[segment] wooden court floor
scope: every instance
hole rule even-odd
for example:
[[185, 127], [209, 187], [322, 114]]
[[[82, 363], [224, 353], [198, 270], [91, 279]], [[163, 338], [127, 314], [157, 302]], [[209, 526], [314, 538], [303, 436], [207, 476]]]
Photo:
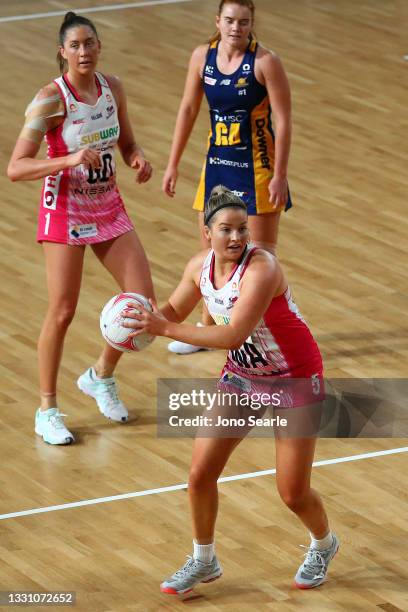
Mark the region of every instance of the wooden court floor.
[[[8, 518], [10, 513], [186, 483], [191, 452], [191, 439], [157, 439], [155, 415], [157, 378], [215, 376], [224, 361], [222, 352], [200, 353], [190, 357], [171, 356], [161, 338], [140, 355], [125, 356], [117, 371], [122, 397], [130, 409], [131, 421], [122, 427], [105, 421], [88, 399], [77, 392], [75, 380], [100, 352], [98, 317], [102, 305], [117, 291], [110, 277], [88, 252], [79, 308], [66, 342], [60, 381], [60, 404], [78, 441], [73, 447], [49, 447], [34, 437], [33, 417], [37, 404], [36, 342], [46, 305], [42, 250], [34, 241], [40, 182], [12, 184], [5, 177], [5, 168], [21, 124], [25, 107], [40, 87], [56, 76], [55, 43], [61, 16], [4, 21], [5, 17], [63, 10], [69, 5], [62, 1], [2, 0], [0, 7], [0, 129], [1, 133], [0, 310], [0, 591], [77, 591], [77, 611], [111, 612], [180, 609], [235, 611], [373, 611], [400, 612], [408, 610], [408, 541], [407, 453], [380, 455], [381, 451], [407, 447], [406, 440], [397, 438], [320, 440], [315, 460], [326, 460], [378, 452], [376, 457], [316, 467], [312, 483], [323, 495], [333, 527], [343, 543], [325, 586], [312, 592], [295, 591], [291, 584], [308, 538], [303, 528], [278, 499], [273, 475], [220, 484], [221, 505], [216, 547], [225, 572], [221, 581], [197, 588], [195, 597], [184, 604], [159, 594], [158, 583], [182, 564], [191, 547], [187, 498], [185, 489], [98, 504]], [[257, 34], [262, 43], [280, 53], [289, 76], [293, 94], [294, 132], [289, 178], [296, 207], [281, 220], [279, 255], [287, 271], [296, 300], [321, 346], [328, 377], [407, 378], [408, 222], [406, 211], [408, 153], [406, 142], [408, 119], [406, 99], [408, 6], [405, 0], [340, 0], [257, 0]], [[156, 170], [152, 182], [142, 187], [134, 185], [132, 173], [119, 163], [119, 184], [150, 260], [159, 303], [166, 299], [198, 245], [196, 218], [191, 206], [205, 150], [207, 119], [205, 104], [183, 160], [176, 198], [169, 201], [160, 190], [189, 55], [212, 31], [216, 1], [196, 1], [90, 13], [102, 38], [101, 71], [120, 75], [125, 84], [134, 131]], [[250, 439], [241, 444], [225, 471], [226, 476], [271, 469], [275, 466], [273, 441]], [[115, 0], [75, 0], [74, 9], [113, 5]]]

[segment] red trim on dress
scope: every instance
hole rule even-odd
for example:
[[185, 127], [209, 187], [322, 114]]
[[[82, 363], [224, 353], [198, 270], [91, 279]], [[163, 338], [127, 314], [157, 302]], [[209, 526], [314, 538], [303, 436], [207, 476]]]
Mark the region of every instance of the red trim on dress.
[[98, 100], [102, 93], [102, 86], [100, 82], [99, 78], [95, 72], [95, 79], [97, 87], [98, 98]]
[[60, 94], [61, 99], [62, 99], [65, 111], [64, 120], [66, 116], [67, 117], [68, 114], [65, 96], [64, 92], [59, 84], [56, 80], [52, 81], [54, 82], [58, 89]]
[[[93, 105], [88, 104], [82, 100], [79, 94], [72, 84], [70, 82], [68, 78], [68, 74], [66, 72], [62, 77], [63, 80], [69, 90], [74, 97], [76, 101], [86, 104], [89, 106], [95, 106]], [[94, 75], [95, 83], [97, 88], [98, 100], [101, 95], [102, 91], [102, 88], [98, 78], [96, 74]]]
[[[216, 291], [222, 289], [222, 287], [217, 289], [214, 284], [215, 257], [215, 254], [213, 250], [211, 261], [209, 274], [209, 278], [211, 283], [213, 287]], [[235, 265], [231, 273], [224, 286], [230, 282], [240, 265], [242, 261], [245, 257], [247, 253], [247, 246], [246, 246], [240, 259]], [[248, 258], [248, 262], [245, 263], [244, 269], [240, 277], [241, 278], [247, 266], [247, 264], [251, 258], [253, 253], [257, 250], [256, 246], [249, 254]]]
[[212, 251], [211, 258], [209, 274], [209, 277], [210, 281], [214, 288], [215, 290], [214, 281], [214, 275], [215, 259], [215, 255], [214, 251]]
[[[47, 209], [44, 205], [44, 198], [47, 181], [49, 177], [45, 177], [43, 181], [43, 188], [41, 194], [40, 206], [38, 220], [37, 241], [42, 242], [54, 242], [68, 244], [68, 205], [69, 183], [69, 169], [64, 169], [60, 180], [58, 192], [56, 196], [55, 209]], [[48, 157], [53, 158], [61, 157], [70, 154], [62, 135], [65, 121], [58, 126], [47, 133]], [[48, 235], [44, 235], [45, 214], [51, 213], [50, 224], [52, 228]], [[56, 222], [58, 228], [55, 227]]]
[[258, 249], [258, 247], [254, 247], [250, 252], [245, 263], [240, 275], [241, 280], [243, 276], [252, 258], [252, 257]]

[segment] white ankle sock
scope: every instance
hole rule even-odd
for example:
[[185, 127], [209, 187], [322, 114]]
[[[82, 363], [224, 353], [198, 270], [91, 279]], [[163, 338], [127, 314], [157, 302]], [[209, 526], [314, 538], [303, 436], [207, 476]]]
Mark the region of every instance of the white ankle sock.
[[318, 539], [314, 538], [313, 534], [310, 533], [311, 541], [311, 547], [317, 550], [324, 550], [329, 549], [333, 542], [332, 532], [330, 530], [329, 532], [324, 538], [320, 539]]
[[215, 554], [215, 547], [214, 543], [206, 545], [202, 545], [198, 544], [193, 539], [193, 545], [194, 549], [193, 556], [195, 560], [198, 560], [204, 563], [211, 563], [212, 560]]
[[96, 370], [94, 366], [92, 367], [91, 368], [91, 376], [94, 380], [99, 381], [105, 381], [109, 378], [112, 378], [113, 375], [109, 376], [101, 377], [103, 376], [98, 376]]

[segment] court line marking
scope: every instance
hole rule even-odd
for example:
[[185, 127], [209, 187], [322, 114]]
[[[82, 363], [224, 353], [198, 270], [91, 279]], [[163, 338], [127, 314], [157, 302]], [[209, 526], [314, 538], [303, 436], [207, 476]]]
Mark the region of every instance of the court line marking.
[[[98, 6], [86, 8], [74, 9], [69, 9], [81, 15], [86, 13], [110, 11], [133, 8], [138, 8], [151, 6], [171, 4], [190, 2], [193, 0], [153, 0], [150, 2], [146, 1], [126, 3], [108, 5], [104, 6]], [[59, 16], [63, 16], [69, 11], [68, 10], [63, 10], [47, 12], [5, 17], [0, 17], [0, 23], [21, 21], [33, 19], [38, 19]]]
[[[8, 519], [49, 512], [74, 508], [140, 497], [162, 493], [171, 492], [186, 489], [188, 485], [185, 483], [164, 487], [110, 496], [51, 506], [37, 508], [4, 514], [0, 515], [0, 520]], [[408, 452], [408, 447], [402, 447], [391, 449], [325, 460], [318, 461], [313, 463], [313, 467], [323, 466], [371, 458]], [[269, 469], [250, 473], [246, 473], [230, 476], [220, 478], [217, 482], [221, 483], [253, 478], [268, 475], [272, 475], [276, 473], [276, 469]]]

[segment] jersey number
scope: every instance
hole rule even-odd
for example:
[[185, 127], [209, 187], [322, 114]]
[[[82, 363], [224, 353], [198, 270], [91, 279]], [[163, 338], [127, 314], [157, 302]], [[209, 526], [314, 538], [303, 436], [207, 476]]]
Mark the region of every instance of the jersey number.
[[232, 360], [237, 364], [242, 367], [247, 368], [256, 368], [260, 366], [267, 366], [268, 363], [257, 349], [254, 344], [245, 342], [240, 349], [231, 351]]
[[216, 137], [215, 142], [215, 146], [230, 146], [239, 144], [241, 142], [240, 133], [240, 123], [231, 123], [228, 127], [228, 125], [222, 122], [218, 122], [215, 126]]
[[102, 160], [103, 164], [102, 168], [97, 168], [94, 170], [91, 168], [89, 168], [89, 177], [87, 180], [88, 183], [93, 184], [100, 182], [107, 182], [113, 174], [112, 159], [112, 154], [107, 153], [102, 156]]
[[50, 221], [51, 213], [49, 212], [45, 214], [45, 220], [46, 218], [44, 233], [46, 235], [48, 235], [49, 231]]

